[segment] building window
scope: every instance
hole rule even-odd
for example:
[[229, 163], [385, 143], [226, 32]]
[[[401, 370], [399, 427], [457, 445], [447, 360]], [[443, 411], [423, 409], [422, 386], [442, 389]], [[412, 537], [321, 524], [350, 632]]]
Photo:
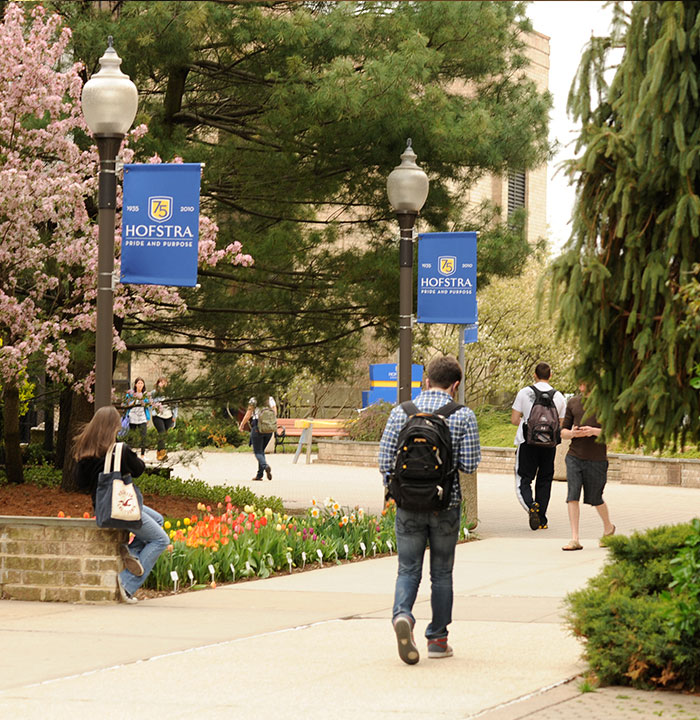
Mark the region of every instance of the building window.
[[515, 211], [525, 207], [526, 189], [526, 176], [525, 172], [511, 171], [508, 174], [508, 217], [510, 218]]

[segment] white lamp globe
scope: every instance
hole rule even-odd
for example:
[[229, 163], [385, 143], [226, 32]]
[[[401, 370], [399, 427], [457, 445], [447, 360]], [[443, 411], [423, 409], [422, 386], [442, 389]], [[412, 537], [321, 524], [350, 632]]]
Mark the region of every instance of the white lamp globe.
[[409, 137], [405, 152], [401, 155], [401, 164], [395, 167], [387, 179], [387, 192], [389, 201], [395, 212], [419, 213], [425, 202], [429, 191], [429, 181], [427, 175], [415, 162], [417, 157], [412, 148], [412, 141]]
[[112, 46], [112, 39], [110, 35], [108, 48], [100, 59], [100, 70], [92, 76], [84, 86], [82, 92], [82, 110], [87, 124], [93, 135], [124, 135], [130, 128], [136, 115], [138, 104], [138, 93], [135, 85], [120, 69], [121, 60]]

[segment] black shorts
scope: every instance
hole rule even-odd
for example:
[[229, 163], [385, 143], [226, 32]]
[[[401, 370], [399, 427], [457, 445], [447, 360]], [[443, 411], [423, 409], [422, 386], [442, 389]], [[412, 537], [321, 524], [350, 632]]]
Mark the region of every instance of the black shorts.
[[565, 459], [567, 474], [567, 502], [580, 501], [581, 490], [583, 487], [583, 502], [592, 506], [598, 506], [604, 502], [602, 497], [607, 478], [608, 461], [583, 460], [568, 454]]

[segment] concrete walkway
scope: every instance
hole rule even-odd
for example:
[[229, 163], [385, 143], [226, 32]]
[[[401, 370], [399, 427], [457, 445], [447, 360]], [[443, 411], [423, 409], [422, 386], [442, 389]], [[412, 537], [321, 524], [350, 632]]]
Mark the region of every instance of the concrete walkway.
[[[479, 475], [479, 541], [458, 546], [456, 558], [454, 621], [449, 631], [455, 657], [407, 666], [398, 659], [390, 621], [397, 558], [389, 557], [145, 601], [135, 605], [88, 606], [0, 601], [0, 718], [94, 718], [136, 720], [155, 717], [184, 718], [201, 715], [211, 718], [476, 718], [511, 720], [535, 715], [539, 718], [700, 718], [700, 698], [672, 693], [643, 693], [615, 687], [581, 695], [575, 677], [583, 671], [579, 643], [562, 626], [562, 598], [599, 571], [608, 552], [596, 546], [600, 528], [596, 512], [585, 506], [582, 513], [582, 552], [565, 553], [559, 548], [568, 539], [564, 483], [554, 483], [549, 531], [530, 532], [525, 514], [515, 500], [511, 476]], [[289, 506], [305, 507], [313, 495], [374, 510], [382, 504], [379, 473], [370, 468], [292, 464], [290, 456], [271, 456], [273, 481], [253, 484], [255, 462], [252, 455], [207, 453], [194, 474], [215, 484], [248, 484], [260, 493], [281, 495]], [[605, 495], [619, 533], [685, 520], [700, 515], [700, 490], [610, 484]], [[417, 638], [422, 635], [430, 614], [428, 588], [424, 586], [416, 604]]]

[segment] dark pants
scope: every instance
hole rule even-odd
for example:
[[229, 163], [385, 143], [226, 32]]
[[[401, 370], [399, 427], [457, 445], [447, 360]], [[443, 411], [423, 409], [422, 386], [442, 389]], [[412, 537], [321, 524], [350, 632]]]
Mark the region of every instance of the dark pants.
[[165, 449], [165, 437], [168, 430], [172, 428], [174, 423], [173, 418], [164, 418], [154, 415], [152, 418], [155, 429], [156, 428], [158, 435], [157, 449], [161, 450]]
[[460, 507], [437, 512], [414, 512], [398, 508], [396, 516], [396, 531], [398, 562], [398, 572], [392, 616], [407, 615], [415, 623], [412, 611], [421, 580], [424, 553], [428, 543], [430, 548], [430, 564], [432, 620], [426, 629], [426, 637], [430, 639], [447, 637], [447, 626], [452, 622], [453, 590], [453, 566], [460, 525]]
[[263, 477], [263, 473], [267, 465], [264, 451], [272, 436], [272, 433], [259, 433], [255, 428], [251, 432], [251, 443], [254, 454], [258, 462], [258, 469], [256, 477], [259, 479]]
[[[556, 447], [552, 448], [534, 446], [523, 442], [517, 447], [515, 468], [516, 488], [516, 493], [520, 502], [527, 511], [535, 501], [539, 504], [539, 516], [542, 524], [548, 524], [546, 515], [551, 493], [551, 486], [553, 478]], [[535, 483], [535, 492], [533, 500], [532, 487], [533, 479]]]
[[140, 430], [141, 446], [141, 455], [144, 455], [145, 453], [147, 438], [147, 423], [140, 423], [138, 424], [130, 423], [130, 430]]

